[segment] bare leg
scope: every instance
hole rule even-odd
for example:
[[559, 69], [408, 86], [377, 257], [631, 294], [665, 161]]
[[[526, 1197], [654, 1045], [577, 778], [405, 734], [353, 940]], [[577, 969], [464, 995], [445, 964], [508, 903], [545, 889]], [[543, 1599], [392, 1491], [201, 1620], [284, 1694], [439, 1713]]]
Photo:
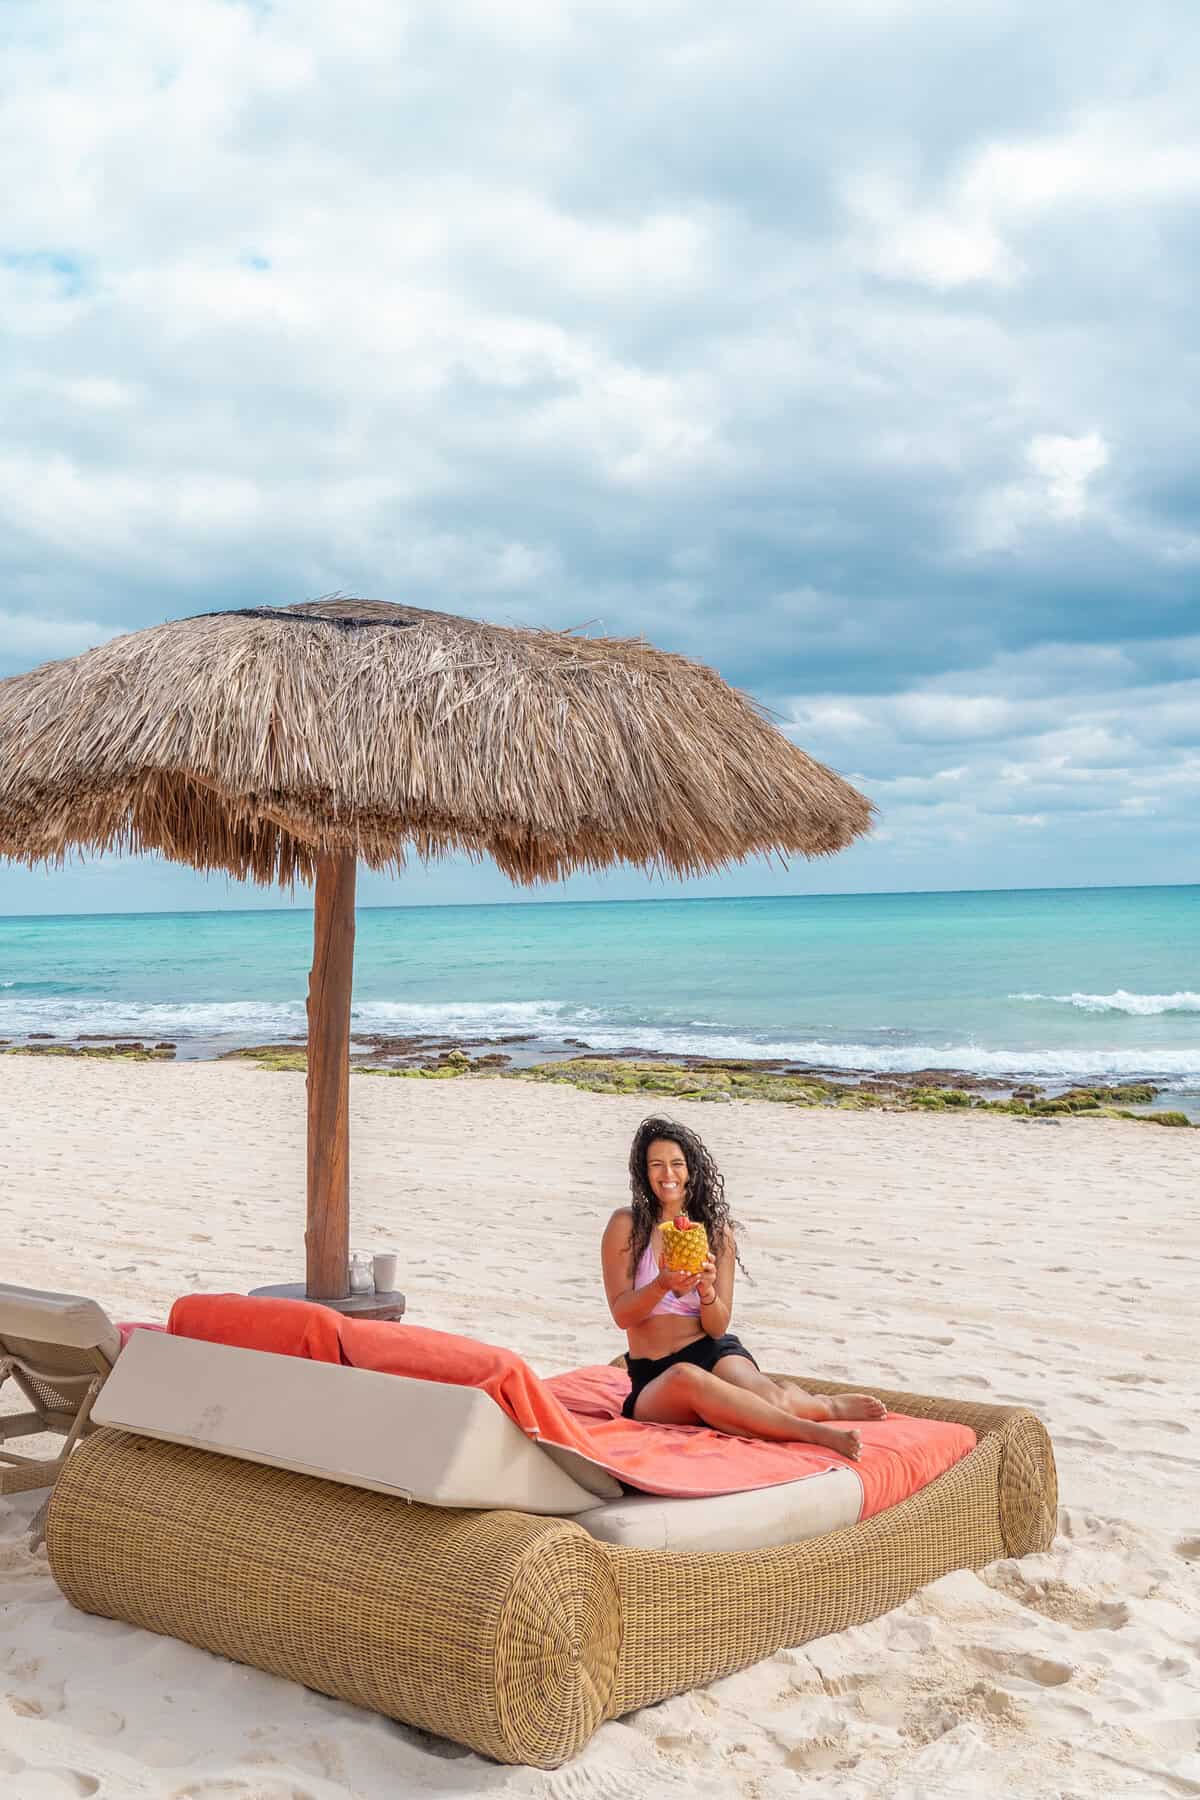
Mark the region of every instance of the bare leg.
[[647, 1385], [639, 1396], [635, 1408], [636, 1419], [667, 1424], [706, 1424], [727, 1434], [779, 1442], [809, 1442], [857, 1460], [862, 1446], [859, 1432], [841, 1429], [825, 1422], [804, 1419], [746, 1387], [687, 1364], [676, 1364]]
[[813, 1396], [794, 1383], [784, 1387], [759, 1371], [747, 1358], [735, 1355], [721, 1358], [712, 1371], [720, 1378], [751, 1391], [792, 1412], [795, 1417], [814, 1421], [862, 1419], [882, 1419], [888, 1411], [883, 1403], [869, 1395]]
[[887, 1416], [887, 1406], [875, 1396], [863, 1393], [854, 1393], [815, 1397], [796, 1385], [791, 1388], [790, 1402], [798, 1409], [798, 1416], [828, 1418], [837, 1420], [882, 1419]]

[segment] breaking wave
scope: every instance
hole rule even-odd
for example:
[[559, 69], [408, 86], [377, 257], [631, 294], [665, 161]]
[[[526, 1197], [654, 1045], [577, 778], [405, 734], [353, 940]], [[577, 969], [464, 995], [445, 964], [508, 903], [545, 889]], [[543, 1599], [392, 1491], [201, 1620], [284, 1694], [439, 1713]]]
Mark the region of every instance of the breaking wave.
[[702, 1034], [685, 1030], [632, 1027], [621, 1032], [584, 1027], [580, 1029], [590, 1048], [599, 1050], [635, 1047], [672, 1053], [732, 1058], [779, 1059], [842, 1071], [864, 1071], [900, 1074], [935, 1068], [989, 1076], [1079, 1079], [1102, 1077], [1157, 1077], [1172, 1079], [1200, 1077], [1200, 1043], [1189, 1049], [1087, 1049], [1072, 1047], [1044, 1049], [988, 1049], [975, 1044], [882, 1043], [842, 1043], [811, 1039], [763, 1040], [733, 1035]]
[[1008, 996], [1019, 1001], [1048, 1002], [1069, 1006], [1092, 1014], [1113, 1013], [1142, 1017], [1200, 1012], [1200, 992], [1180, 991], [1170, 994], [1139, 994], [1120, 989], [1108, 995], [1079, 992], [1064, 994], [1021, 993]]
[[[599, 1052], [627, 1049], [724, 1058], [775, 1059], [838, 1071], [869, 1071], [901, 1074], [927, 1068], [951, 1069], [977, 1075], [1071, 1082], [1099, 1078], [1153, 1078], [1165, 1084], [1200, 1082], [1200, 1045], [1097, 1047], [1077, 1045], [999, 1048], [958, 1041], [935, 1042], [892, 1025], [848, 1042], [821, 1026], [785, 1034], [723, 1028], [707, 1017], [651, 1021], [638, 1009], [617, 1006], [610, 1010], [552, 1000], [401, 1002], [363, 999], [352, 1005], [352, 1032], [359, 1038], [372, 1034], [477, 1037], [525, 1036], [532, 1050], [560, 1051], [568, 1038]], [[77, 994], [0, 993], [0, 1039], [43, 1033], [67, 1040], [88, 1033], [178, 1043], [181, 1054], [207, 1054], [206, 1046], [229, 1047], [303, 1037], [307, 1022], [303, 999], [147, 1003]], [[1125, 997], [1194, 1003], [1175, 1010], [1200, 1011], [1200, 995]]]
[[[0, 1036], [44, 1032], [66, 1037], [89, 1031], [130, 1037], [185, 1040], [226, 1039], [253, 1042], [302, 1035], [308, 1026], [304, 1001], [146, 1002], [88, 997], [45, 997], [29, 995], [0, 1000]], [[352, 1005], [352, 1029], [364, 1033], [451, 1035], [539, 1034], [570, 1029], [588, 1015], [583, 1009], [570, 1010], [553, 1001], [425, 1004], [363, 1001]]]

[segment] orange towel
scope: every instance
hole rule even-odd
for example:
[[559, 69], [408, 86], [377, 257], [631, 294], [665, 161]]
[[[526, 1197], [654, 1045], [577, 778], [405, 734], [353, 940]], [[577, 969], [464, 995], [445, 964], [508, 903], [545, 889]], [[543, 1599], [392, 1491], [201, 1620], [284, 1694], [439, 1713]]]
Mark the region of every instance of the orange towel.
[[161, 1324], [142, 1321], [126, 1322], [117, 1321], [117, 1328], [120, 1338], [120, 1348], [124, 1349], [131, 1335], [138, 1330], [146, 1330], [158, 1332], [165, 1332], [168, 1328]]
[[634, 1488], [668, 1497], [714, 1496], [790, 1482], [839, 1466], [853, 1469], [863, 1483], [863, 1519], [896, 1503], [957, 1462], [975, 1443], [974, 1435], [967, 1427], [894, 1415], [881, 1422], [862, 1422], [863, 1454], [858, 1464], [818, 1447], [729, 1437], [704, 1427], [667, 1427], [626, 1420], [619, 1413], [629, 1380], [620, 1370], [605, 1366], [583, 1369], [542, 1382], [516, 1353], [471, 1339], [412, 1325], [352, 1320], [310, 1302], [228, 1295], [189, 1295], [174, 1304], [167, 1328], [176, 1335], [483, 1389], [531, 1439], [571, 1449]]

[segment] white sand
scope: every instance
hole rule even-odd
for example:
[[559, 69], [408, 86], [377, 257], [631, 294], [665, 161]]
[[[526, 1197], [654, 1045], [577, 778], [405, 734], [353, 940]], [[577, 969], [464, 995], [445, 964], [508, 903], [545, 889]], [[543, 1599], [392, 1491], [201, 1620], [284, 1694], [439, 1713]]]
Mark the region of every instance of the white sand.
[[[792, 1111], [783, 1107], [694, 1105], [677, 1110], [706, 1135], [726, 1172], [755, 1286], [741, 1286], [735, 1323], [766, 1366], [1036, 1406], [1057, 1444], [1063, 1505], [1050, 1554], [945, 1578], [890, 1615], [602, 1728], [576, 1761], [557, 1773], [501, 1768], [456, 1747], [174, 1642], [71, 1610], [21, 1536], [35, 1499], [0, 1500], [0, 1792], [9, 1800], [88, 1795], [185, 1800], [382, 1800], [412, 1794], [614, 1800], [641, 1795], [768, 1800], [777, 1795], [934, 1800], [941, 1796], [1200, 1795], [1200, 1534], [1198, 1137], [1132, 1124]], [[0, 1239], [3, 1279], [94, 1293], [118, 1317], [163, 1317], [175, 1294], [294, 1278], [301, 1264], [304, 1081], [217, 1064], [128, 1066], [0, 1058]], [[597, 1239], [610, 1207], [624, 1197], [627, 1143], [644, 1105], [556, 1088], [354, 1078], [355, 1245], [399, 1248], [412, 1320], [511, 1344], [543, 1372], [609, 1357], [623, 1346], [601, 1303]]]

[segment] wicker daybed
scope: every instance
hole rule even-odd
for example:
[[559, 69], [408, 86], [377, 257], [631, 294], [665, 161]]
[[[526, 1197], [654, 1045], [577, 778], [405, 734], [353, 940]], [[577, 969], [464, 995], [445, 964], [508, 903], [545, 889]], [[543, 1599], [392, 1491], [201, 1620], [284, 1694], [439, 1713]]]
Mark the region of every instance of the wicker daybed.
[[[60, 1475], [49, 1512], [47, 1546], [54, 1577], [74, 1605], [175, 1637], [462, 1743], [501, 1762], [554, 1768], [577, 1752], [601, 1722], [723, 1676], [781, 1649], [875, 1618], [947, 1572], [1046, 1549], [1055, 1529], [1057, 1490], [1052, 1446], [1037, 1416], [1024, 1409], [889, 1392], [880, 1394], [893, 1411], [965, 1423], [977, 1433], [977, 1445], [949, 1470], [903, 1502], [858, 1524], [768, 1550], [702, 1552], [630, 1549], [599, 1541], [573, 1519], [514, 1510], [451, 1509], [110, 1427], [99, 1429], [73, 1454]], [[850, 1391], [849, 1385], [805, 1377], [802, 1385], [821, 1394]]]

